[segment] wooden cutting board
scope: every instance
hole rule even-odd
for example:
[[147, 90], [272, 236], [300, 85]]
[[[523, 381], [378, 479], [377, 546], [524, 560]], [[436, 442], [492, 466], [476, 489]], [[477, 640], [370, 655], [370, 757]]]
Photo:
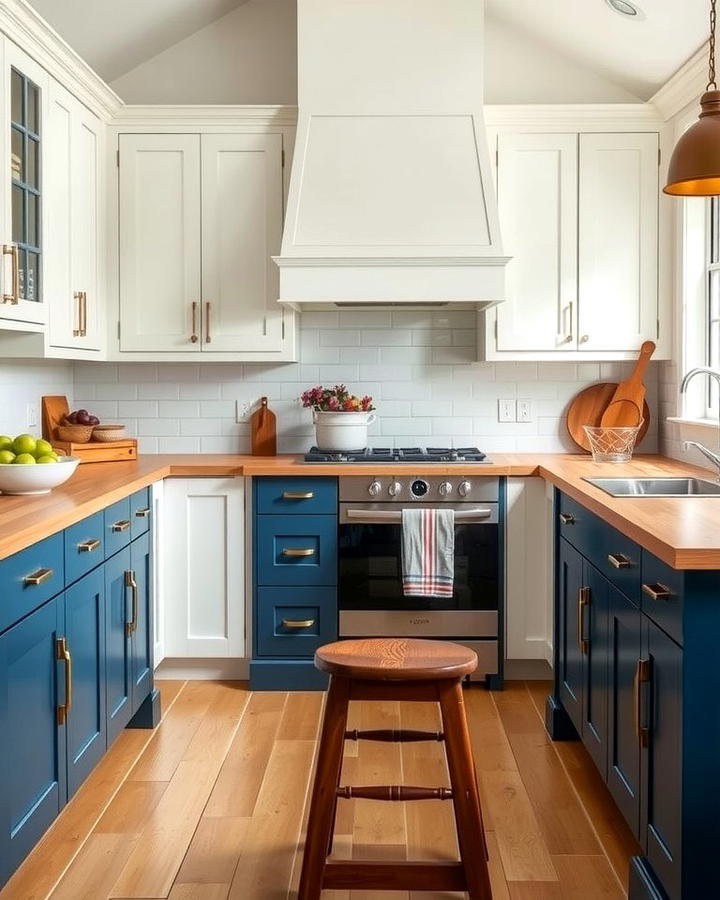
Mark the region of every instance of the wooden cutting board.
[[276, 416], [268, 407], [268, 397], [262, 397], [260, 408], [253, 413], [250, 419], [251, 431], [251, 455], [256, 456], [277, 456]]
[[[600, 425], [604, 413], [611, 401], [618, 387], [617, 383], [600, 383], [589, 386], [574, 397], [569, 407], [566, 422], [568, 433], [576, 445], [588, 453], [591, 449], [583, 425], [596, 426]], [[644, 402], [642, 415], [644, 420], [638, 436], [637, 443], [641, 441], [647, 432], [650, 424], [650, 413], [648, 405]]]
[[605, 427], [633, 427], [639, 425], [641, 413], [645, 400], [646, 389], [643, 383], [643, 377], [648, 364], [656, 346], [653, 341], [647, 341], [642, 344], [636, 365], [630, 377], [620, 382], [607, 408], [601, 418], [600, 424]]

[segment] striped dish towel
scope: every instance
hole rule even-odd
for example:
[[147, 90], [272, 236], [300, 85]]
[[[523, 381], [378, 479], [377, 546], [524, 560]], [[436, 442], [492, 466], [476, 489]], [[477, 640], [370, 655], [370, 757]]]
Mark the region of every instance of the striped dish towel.
[[452, 597], [454, 589], [454, 510], [423, 508], [402, 509], [402, 568], [403, 592], [405, 596], [419, 596]]

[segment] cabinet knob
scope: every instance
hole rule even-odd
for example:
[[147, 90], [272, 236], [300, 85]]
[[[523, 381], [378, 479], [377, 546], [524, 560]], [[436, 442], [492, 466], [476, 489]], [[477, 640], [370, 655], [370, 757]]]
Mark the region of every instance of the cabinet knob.
[[589, 337], [588, 333], [580, 336], [580, 343], [585, 343], [589, 341]]

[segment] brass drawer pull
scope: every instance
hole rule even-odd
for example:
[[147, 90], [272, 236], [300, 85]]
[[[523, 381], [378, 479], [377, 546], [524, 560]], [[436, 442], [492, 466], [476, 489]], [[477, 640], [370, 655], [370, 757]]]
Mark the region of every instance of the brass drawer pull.
[[82, 292], [76, 290], [73, 294], [73, 300], [77, 301], [76, 312], [76, 319], [77, 327], [73, 329], [73, 337], [79, 337], [83, 335], [82, 328], [82, 314], [81, 310], [82, 298]]
[[658, 601], [669, 601], [673, 595], [672, 591], [667, 587], [660, 583], [648, 584], [642, 583], [642, 591], [653, 600]]
[[590, 600], [590, 587], [581, 587], [578, 592], [577, 627], [578, 646], [582, 654], [587, 655], [589, 648], [589, 641], [584, 635], [584, 611], [589, 606]]
[[113, 524], [111, 530], [114, 532], [123, 532], [130, 528], [131, 524], [129, 520], [123, 520]]
[[91, 540], [84, 541], [78, 544], [77, 548], [79, 552], [92, 552], [97, 549], [101, 546], [101, 541], [98, 539], [89, 539]]
[[314, 548], [285, 548], [281, 551], [283, 556], [295, 558], [300, 557], [310, 557], [315, 555], [316, 551]]
[[650, 682], [650, 659], [639, 659], [636, 665], [636, 669], [634, 679], [634, 711], [635, 729], [636, 735], [640, 748], [646, 748], [649, 743], [649, 728], [643, 725], [642, 707], [641, 698], [641, 685]]
[[575, 524], [576, 520], [574, 515], [569, 513], [559, 513], [559, 519], [562, 525], [566, 525], [571, 524]]
[[626, 556], [622, 554], [608, 554], [608, 561], [615, 569], [625, 569], [633, 567], [633, 562]]
[[135, 577], [135, 572], [131, 570], [125, 572], [125, 588], [130, 587], [132, 590], [132, 618], [130, 622], [126, 624], [125, 630], [126, 632], [126, 637], [130, 637], [137, 629], [138, 609], [138, 586]]
[[138, 518], [148, 518], [151, 512], [150, 508], [140, 508], [135, 511], [135, 516]]
[[295, 620], [287, 619], [283, 619], [281, 623], [283, 627], [293, 629], [303, 629], [312, 627], [315, 623], [315, 619]]
[[56, 640], [56, 658], [65, 663], [65, 704], [57, 707], [57, 722], [60, 726], [66, 723], [68, 715], [72, 709], [73, 697], [73, 679], [72, 656], [68, 644], [67, 639], [63, 637]]
[[286, 500], [299, 500], [312, 499], [314, 496], [314, 492], [310, 491], [306, 492], [292, 491], [284, 491], [282, 497]]
[[30, 586], [37, 586], [44, 583], [53, 577], [54, 573], [54, 569], [42, 568], [35, 572], [24, 577], [23, 580], [24, 584]]

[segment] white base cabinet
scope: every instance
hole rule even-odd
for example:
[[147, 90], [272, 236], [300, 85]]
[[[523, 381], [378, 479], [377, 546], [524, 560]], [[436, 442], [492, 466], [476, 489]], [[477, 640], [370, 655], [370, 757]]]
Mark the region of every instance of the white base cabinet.
[[163, 610], [160, 617], [164, 624], [163, 654], [169, 658], [245, 657], [245, 549], [244, 528], [245, 490], [243, 478], [168, 478], [164, 482], [162, 516], [160, 520]]

